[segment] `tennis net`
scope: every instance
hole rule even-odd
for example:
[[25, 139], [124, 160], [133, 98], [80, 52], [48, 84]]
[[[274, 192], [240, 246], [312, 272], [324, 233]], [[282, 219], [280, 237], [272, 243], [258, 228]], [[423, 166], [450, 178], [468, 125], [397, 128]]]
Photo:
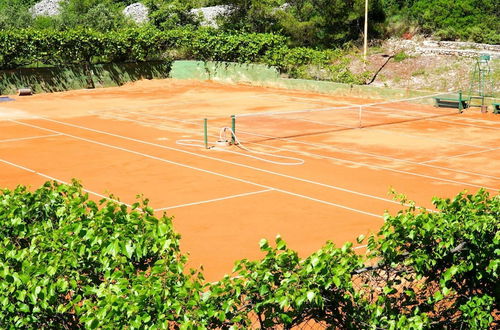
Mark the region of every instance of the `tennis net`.
[[327, 133], [345, 130], [371, 127], [423, 120], [458, 114], [458, 109], [434, 107], [435, 98], [453, 100], [458, 98], [457, 94], [446, 93], [373, 103], [350, 105], [333, 107], [304, 109], [295, 111], [285, 111], [249, 113], [233, 115], [233, 129], [241, 142], [258, 142], [267, 140], [289, 138]]

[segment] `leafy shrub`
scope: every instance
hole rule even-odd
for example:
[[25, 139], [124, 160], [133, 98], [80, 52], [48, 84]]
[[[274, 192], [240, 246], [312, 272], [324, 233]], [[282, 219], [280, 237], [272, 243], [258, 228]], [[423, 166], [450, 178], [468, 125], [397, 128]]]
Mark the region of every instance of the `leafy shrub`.
[[[291, 1], [279, 0], [222, 0], [221, 3], [232, 6], [232, 10], [222, 18], [222, 29], [235, 31], [251, 31], [263, 33], [279, 33], [290, 38], [292, 45], [306, 47], [316, 47], [324, 49], [343, 46], [344, 43], [360, 39], [360, 30], [364, 17], [364, 1], [322, 0], [295, 0]], [[369, 8], [369, 16], [372, 23], [384, 21], [385, 17], [380, 0], [371, 0]], [[370, 24], [370, 33], [373, 37], [378, 34], [377, 24]]]
[[401, 62], [411, 57], [403, 51], [399, 52], [400, 53], [395, 54], [393, 60], [396, 62]]
[[313, 325], [355, 329], [364, 328], [487, 328], [493, 325], [492, 311], [498, 311], [498, 273], [500, 261], [500, 195], [492, 197], [482, 190], [474, 195], [460, 194], [453, 199], [433, 199], [438, 212], [417, 209], [412, 203], [402, 199], [409, 207], [393, 216], [386, 215], [385, 222], [378, 235], [368, 238], [369, 259], [354, 252], [350, 242], [338, 249], [330, 242], [318, 251], [302, 259], [278, 236], [273, 246], [265, 239], [259, 244], [265, 257], [256, 261], [243, 260], [236, 262], [233, 277], [227, 276], [215, 283], [206, 284], [201, 273], [185, 270], [186, 258], [179, 250], [179, 235], [174, 232], [170, 218], [156, 218], [146, 199], [142, 199], [129, 209], [112, 200], [91, 201], [77, 182], [67, 185], [48, 182], [33, 192], [21, 186], [13, 190], [0, 190], [0, 327], [89, 328], [166, 328], [248, 328], [258, 323], [261, 328]]
[[424, 209], [417, 211], [414, 206], [393, 216], [387, 216], [378, 238], [371, 237], [368, 245], [373, 257], [377, 258], [382, 269], [379, 274], [385, 278], [384, 294], [376, 301], [379, 308], [390, 314], [399, 315], [426, 313], [435, 326], [457, 328], [464, 326], [474, 328], [478, 325], [490, 324], [493, 320], [491, 313], [494, 309], [498, 309], [498, 293], [499, 287], [498, 276], [500, 261], [500, 195], [492, 197], [481, 189], [477, 194], [460, 194], [452, 199], [433, 199], [437, 212], [429, 212]]
[[91, 29], [102, 32], [111, 31], [126, 27], [130, 23], [125, 17], [122, 12], [122, 6], [115, 4], [109, 0], [72, 0], [61, 3], [61, 12], [60, 17], [62, 30], [71, 29], [80, 29], [84, 28]]
[[257, 62], [261, 61], [269, 52], [273, 52], [277, 49], [284, 46], [287, 40], [282, 36], [270, 34], [257, 34], [251, 33], [247, 34], [215, 33], [210, 30], [203, 30], [195, 34], [190, 46], [191, 55], [197, 60], [226, 61], [244, 63]]
[[13, 1], [10, 3], [0, 2], [0, 30], [29, 28], [32, 23], [33, 19], [31, 15], [28, 10], [28, 5], [22, 1]]
[[143, 2], [150, 10], [149, 18], [152, 25], [158, 28], [166, 30], [178, 28], [184, 26], [198, 27], [200, 23], [197, 16], [190, 12], [190, 11], [195, 5], [192, 0], [181, 0], [183, 1], [175, 0], [168, 1], [156, 0], [147, 0]]
[[19, 187], [14, 190], [1, 190], [0, 198], [0, 327], [80, 327], [119, 327], [127, 325], [137, 328], [189, 320], [189, 307], [197, 304], [200, 289], [198, 279], [184, 273], [186, 257], [179, 252], [179, 235], [173, 231], [171, 221], [168, 217], [155, 218], [147, 200], [138, 201], [129, 212], [125, 206], [112, 201], [101, 200], [98, 204], [90, 200], [77, 182], [69, 186], [50, 182], [32, 193], [24, 187]]
[[235, 277], [231, 278], [227, 277], [210, 287], [208, 302], [216, 306], [224, 306], [218, 326], [227, 326], [234, 323], [247, 327], [250, 323], [249, 316], [256, 315], [261, 328], [273, 328], [283, 324], [287, 328], [300, 325], [308, 321], [325, 322], [344, 328], [357, 324], [361, 324], [365, 316], [361, 307], [366, 303], [355, 289], [350, 273], [362, 266], [362, 258], [354, 253], [351, 242], [338, 249], [330, 242], [317, 252], [304, 259], [300, 259], [297, 252], [289, 249], [284, 241], [278, 235], [273, 248], [266, 239], [260, 242], [261, 249], [266, 255], [262, 260], [256, 261], [243, 260], [235, 263]]

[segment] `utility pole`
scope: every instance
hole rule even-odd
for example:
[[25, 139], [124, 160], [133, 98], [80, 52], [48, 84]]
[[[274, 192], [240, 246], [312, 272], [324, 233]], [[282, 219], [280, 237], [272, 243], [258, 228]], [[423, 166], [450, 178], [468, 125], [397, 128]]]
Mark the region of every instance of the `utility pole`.
[[367, 55], [367, 51], [368, 45], [367, 46], [368, 40], [368, 0], [365, 0], [365, 15], [364, 34], [364, 51], [363, 55], [364, 63], [364, 68], [366, 72]]

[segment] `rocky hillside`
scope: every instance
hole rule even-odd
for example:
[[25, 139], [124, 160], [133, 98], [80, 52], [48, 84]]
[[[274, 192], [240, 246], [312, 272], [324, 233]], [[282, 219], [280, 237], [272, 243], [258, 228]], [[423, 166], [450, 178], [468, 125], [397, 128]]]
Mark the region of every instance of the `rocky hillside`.
[[[383, 86], [397, 88], [420, 89], [442, 91], [455, 91], [459, 89], [468, 91], [470, 84], [470, 77], [477, 59], [480, 55], [487, 54], [491, 56], [490, 66], [497, 93], [500, 91], [500, 46], [481, 44], [457, 42], [439, 42], [416, 37], [416, 40], [410, 40], [390, 39], [370, 48], [370, 52], [368, 58], [367, 69], [377, 75], [371, 84], [377, 86]], [[354, 56], [350, 68], [355, 72], [362, 72], [364, 66], [360, 56]]]
[[[42, 0], [30, 8], [30, 12], [34, 17], [39, 16], [56, 16], [60, 14], [61, 9], [60, 4], [63, 0]], [[139, 2], [131, 4], [125, 8], [124, 7], [123, 13], [125, 16], [130, 18], [137, 23], [143, 23], [148, 21], [148, 17], [149, 11], [147, 7], [143, 4]]]

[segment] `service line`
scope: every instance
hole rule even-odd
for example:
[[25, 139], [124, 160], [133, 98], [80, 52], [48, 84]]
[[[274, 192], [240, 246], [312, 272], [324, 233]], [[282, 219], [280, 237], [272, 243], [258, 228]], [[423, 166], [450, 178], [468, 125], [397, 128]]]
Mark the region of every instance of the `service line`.
[[0, 140], [0, 143], [16, 142], [20, 141], [29, 140], [46, 138], [51, 137], [59, 136], [62, 134], [51, 134], [47, 135], [33, 136], [29, 137], [15, 138], [10, 139]]
[[224, 197], [218, 198], [202, 201], [189, 203], [173, 206], [155, 209], [154, 211], [163, 211], [189, 206], [191, 206], [203, 204], [220, 201], [236, 198], [241, 197], [253, 195], [268, 192], [276, 190], [274, 189], [266, 189], [262, 190], [239, 194], [232, 195]]
[[436, 162], [450, 159], [463, 157], [483, 153], [499, 150], [500, 150], [500, 148], [493, 148], [491, 149], [478, 151], [461, 154], [450, 156], [443, 157], [421, 162], [421, 164], [427, 164], [432, 162]]

